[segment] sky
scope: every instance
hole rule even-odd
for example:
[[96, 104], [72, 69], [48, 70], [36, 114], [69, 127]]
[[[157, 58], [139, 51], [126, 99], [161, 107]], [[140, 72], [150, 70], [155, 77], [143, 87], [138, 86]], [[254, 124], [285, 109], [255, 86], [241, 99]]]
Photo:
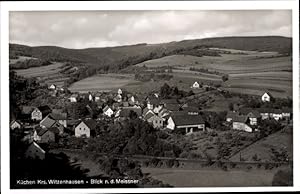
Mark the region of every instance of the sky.
[[128, 45], [142, 43], [152, 44], [166, 42], [213, 37], [234, 36], [254, 36], [277, 35], [281, 36], [292, 37], [292, 13], [288, 10], [240, 10], [232, 11], [229, 10], [225, 11], [75, 11], [25, 11], [27, 12], [18, 11], [10, 12], [9, 23], [9, 33], [10, 43], [14, 43], [23, 44], [31, 46], [57, 46], [80, 49], [80, 48], [101, 47]]

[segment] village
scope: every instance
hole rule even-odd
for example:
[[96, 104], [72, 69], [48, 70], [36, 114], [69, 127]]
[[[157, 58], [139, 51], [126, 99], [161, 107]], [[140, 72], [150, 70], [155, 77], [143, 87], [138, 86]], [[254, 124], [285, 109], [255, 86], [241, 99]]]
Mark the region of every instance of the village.
[[[47, 151], [42, 148], [46, 145], [58, 143], [60, 139], [70, 136], [82, 139], [87, 139], [101, 136], [101, 131], [109, 129], [102, 126], [104, 121], [110, 125], [122, 122], [129, 119], [139, 119], [145, 121], [151, 125], [154, 129], [168, 132], [180, 134], [184, 136], [203, 131], [209, 131], [218, 130], [211, 127], [203, 115], [203, 111], [196, 105], [192, 103], [180, 103], [180, 99], [170, 98], [162, 98], [160, 92], [154, 92], [144, 95], [132, 94], [120, 88], [116, 91], [108, 92], [102, 92], [76, 93], [66, 92], [67, 89], [51, 84], [47, 89], [48, 95], [54, 98], [61, 98], [72, 106], [82, 104], [75, 109], [68, 110], [60, 108], [51, 108], [46, 104], [38, 107], [28, 106], [19, 107], [21, 111], [18, 117], [12, 120], [10, 126], [12, 131], [21, 130], [24, 136], [22, 140], [28, 142], [28, 148], [26, 149], [25, 156], [31, 158], [45, 159]], [[279, 122], [283, 125], [291, 125], [292, 121], [292, 107], [272, 108], [258, 108], [244, 107], [240, 105], [238, 108], [231, 107], [227, 113], [221, 125], [228, 129], [248, 133], [259, 133], [261, 129], [260, 126], [260, 121], [265, 120], [272, 120]], [[272, 104], [275, 100], [270, 92], [265, 92], [256, 100], [266, 104]], [[197, 81], [191, 87], [194, 91], [202, 87]], [[75, 113], [79, 111], [82, 115], [67, 114], [71, 112]], [[219, 92], [223, 92], [215, 88], [211, 88]]]

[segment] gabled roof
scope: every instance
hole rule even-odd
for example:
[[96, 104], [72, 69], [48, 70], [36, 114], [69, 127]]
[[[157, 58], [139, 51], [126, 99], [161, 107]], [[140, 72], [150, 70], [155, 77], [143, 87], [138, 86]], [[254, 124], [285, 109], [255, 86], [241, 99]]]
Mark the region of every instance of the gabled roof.
[[143, 115], [144, 115], [150, 111], [153, 112], [150, 108], [149, 110], [147, 107], [143, 109]]
[[145, 120], [147, 120], [155, 115], [152, 111], [150, 111], [145, 115], [144, 116]]
[[103, 112], [105, 112], [110, 109], [112, 110], [113, 109], [108, 106], [104, 106], [106, 107], [103, 109]]
[[37, 135], [40, 136], [44, 135], [48, 130], [49, 129], [43, 128], [36, 128]]
[[270, 113], [281, 114], [282, 112], [282, 110], [280, 109], [266, 108], [258, 108], [260, 109], [256, 109], [261, 113]]
[[59, 134], [60, 132], [60, 130], [56, 127], [49, 127], [51, 128], [47, 129], [55, 134]]
[[248, 116], [240, 115], [236, 115], [238, 116], [233, 117], [232, 121], [233, 119], [233, 123], [234, 122], [246, 123], [248, 119]]
[[239, 109], [239, 113], [242, 115], [247, 115], [252, 118], [259, 118], [260, 116], [260, 114], [258, 110], [251, 108], [246, 108], [244, 107]]
[[190, 112], [199, 112], [199, 109], [196, 107], [182, 107], [183, 111]]
[[239, 115], [238, 114], [237, 112], [228, 111], [226, 117], [227, 118], [233, 118]]
[[16, 120], [12, 120], [10, 123], [10, 125], [11, 125], [16, 122], [17, 123], [20, 125], [22, 125], [22, 123], [21, 122]]
[[38, 148], [38, 149], [44, 153], [45, 153], [45, 150], [40, 147], [35, 141], [32, 141], [28, 146], [29, 149], [29, 146], [33, 145], [34, 146]]
[[262, 95], [266, 94], [270, 96], [272, 99], [273, 97], [269, 91], [265, 91]]
[[48, 115], [48, 116], [45, 117], [40, 123], [40, 125], [45, 126], [47, 128], [49, 128], [53, 126], [56, 122], [56, 120], [55, 120]]
[[51, 111], [50, 107], [47, 105], [43, 105], [45, 106], [40, 106], [39, 105], [38, 110], [42, 112], [42, 114], [49, 114]]
[[166, 104], [165, 108], [170, 111], [179, 111], [180, 109], [180, 105], [178, 104]]
[[164, 104], [178, 104], [178, 103], [177, 99], [163, 99], [159, 101], [161, 102], [159, 103]]
[[88, 119], [83, 121], [91, 130], [94, 130], [96, 128], [97, 124], [95, 120], [91, 119]]
[[174, 122], [176, 126], [191, 125], [205, 124], [205, 122], [201, 116], [199, 115], [172, 115], [171, 117]]
[[51, 118], [55, 120], [66, 120], [67, 118], [67, 113], [62, 113], [58, 114], [54, 113], [50, 113], [49, 116]]

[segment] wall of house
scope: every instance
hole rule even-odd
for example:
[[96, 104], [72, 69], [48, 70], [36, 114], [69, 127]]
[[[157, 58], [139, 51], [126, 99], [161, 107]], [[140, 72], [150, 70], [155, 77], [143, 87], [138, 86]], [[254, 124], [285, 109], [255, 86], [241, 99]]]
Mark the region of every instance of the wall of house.
[[149, 120], [148, 118], [148, 122], [152, 123], [153, 127], [156, 128], [162, 128], [163, 126], [163, 120], [157, 116], [155, 116], [151, 117]]
[[80, 137], [85, 136], [89, 138], [90, 136], [90, 130], [82, 121], [75, 129], [75, 137]]
[[15, 122], [13, 122], [11, 126], [11, 129], [21, 128], [21, 125], [19, 123]]
[[33, 120], [42, 120], [42, 113], [37, 109], [35, 109], [31, 114], [32, 121]]
[[247, 124], [239, 122], [233, 122], [233, 129], [238, 130], [249, 132], [252, 132], [252, 128], [247, 125]]
[[172, 118], [170, 117], [168, 120], [167, 128], [173, 130], [175, 129], [175, 124]]

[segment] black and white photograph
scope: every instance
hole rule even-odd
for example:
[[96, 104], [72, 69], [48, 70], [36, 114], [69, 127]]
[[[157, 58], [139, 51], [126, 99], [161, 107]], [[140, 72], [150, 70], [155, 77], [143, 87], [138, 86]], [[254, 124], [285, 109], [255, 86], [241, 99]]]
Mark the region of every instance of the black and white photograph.
[[293, 80], [293, 53], [295, 49], [293, 43], [293, 9], [213, 9], [179, 10], [173, 9], [151, 10], [145, 9], [103, 10], [97, 7], [93, 10], [13, 10], [8, 13], [9, 92], [6, 103], [10, 110], [5, 113], [9, 119], [9, 156], [9, 190], [27, 189], [167, 188], [246, 187], [294, 187], [294, 152], [293, 140], [294, 120], [300, 120], [294, 115]]

